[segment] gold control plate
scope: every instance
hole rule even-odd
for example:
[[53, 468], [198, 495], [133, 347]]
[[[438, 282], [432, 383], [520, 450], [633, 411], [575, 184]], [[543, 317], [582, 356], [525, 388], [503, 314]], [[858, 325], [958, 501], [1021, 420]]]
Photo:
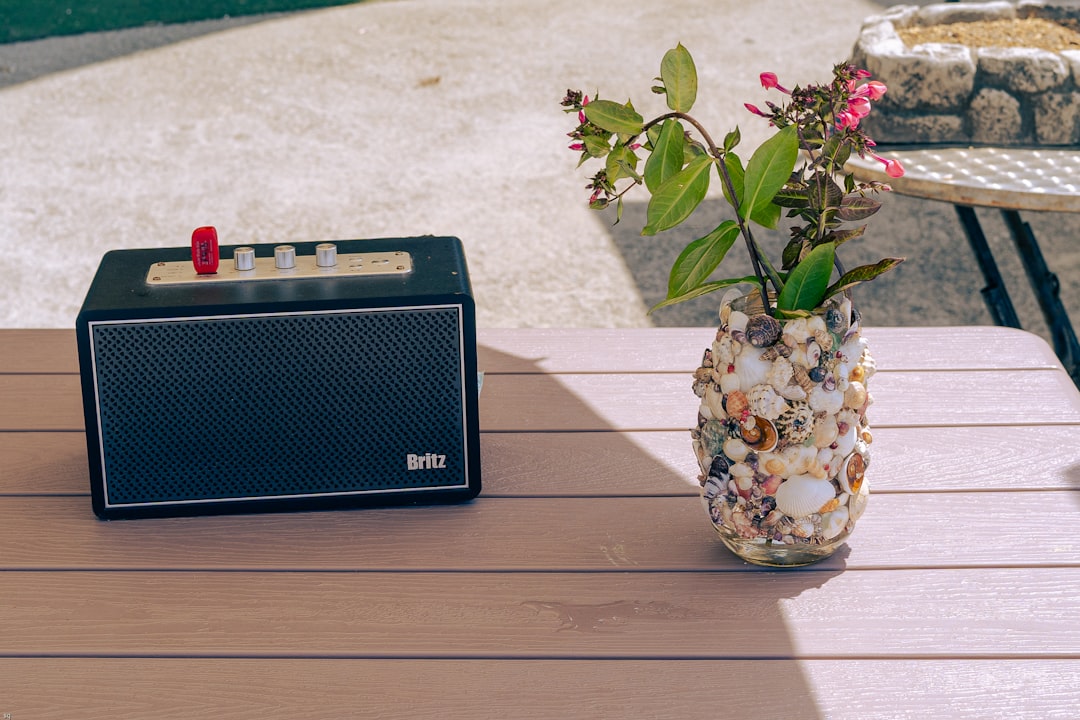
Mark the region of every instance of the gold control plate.
[[153, 286], [202, 283], [242, 282], [322, 278], [334, 278], [381, 275], [401, 275], [411, 273], [413, 265], [410, 253], [402, 251], [357, 253], [338, 253], [336, 265], [329, 267], [318, 267], [315, 255], [296, 255], [294, 268], [277, 269], [274, 257], [256, 257], [254, 269], [241, 271], [236, 270], [231, 259], [222, 259], [217, 273], [197, 275], [190, 260], [153, 263], [148, 270], [146, 283]]

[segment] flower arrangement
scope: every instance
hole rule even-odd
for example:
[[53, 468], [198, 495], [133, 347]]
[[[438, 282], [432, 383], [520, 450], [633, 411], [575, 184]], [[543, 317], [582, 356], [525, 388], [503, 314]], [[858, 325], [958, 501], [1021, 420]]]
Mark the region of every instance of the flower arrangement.
[[[850, 226], [871, 217], [881, 206], [870, 196], [889, 187], [878, 182], [859, 182], [843, 169], [852, 153], [881, 160], [890, 178], [904, 175], [900, 163], [873, 155], [874, 142], [860, 129], [860, 121], [887, 90], [884, 84], [869, 79], [869, 73], [846, 63], [836, 65], [830, 84], [785, 89], [773, 73], [761, 73], [762, 87], [788, 96], [785, 104], [766, 103], [767, 111], [746, 103], [748, 111], [767, 120], [778, 130], [743, 162], [735, 150], [741, 140], [738, 126], [718, 146], [700, 122], [689, 114], [699, 91], [696, 67], [689, 51], [680, 44], [663, 55], [659, 83], [652, 91], [664, 95], [670, 111], [646, 122], [629, 101], [620, 103], [569, 90], [561, 103], [567, 113], [576, 113], [579, 124], [570, 134], [570, 149], [580, 153], [580, 164], [601, 159], [605, 165], [589, 180], [590, 208], [601, 209], [616, 205], [616, 223], [621, 218], [624, 194], [643, 184], [650, 195], [643, 235], [652, 235], [679, 225], [693, 213], [706, 196], [714, 168], [721, 179], [724, 197], [736, 216], [720, 223], [708, 234], [688, 244], [675, 261], [670, 274], [667, 297], [649, 311], [745, 282], [759, 287], [765, 311], [781, 318], [805, 316], [829, 298], [896, 267], [903, 258], [890, 258], [846, 271], [836, 255], [839, 245], [863, 235], [867, 225]], [[753, 237], [752, 224], [775, 229], [783, 212], [797, 221], [777, 265]], [[753, 265], [755, 276], [710, 280], [727, 253], [741, 236]], [[839, 276], [831, 283], [834, 267]]]

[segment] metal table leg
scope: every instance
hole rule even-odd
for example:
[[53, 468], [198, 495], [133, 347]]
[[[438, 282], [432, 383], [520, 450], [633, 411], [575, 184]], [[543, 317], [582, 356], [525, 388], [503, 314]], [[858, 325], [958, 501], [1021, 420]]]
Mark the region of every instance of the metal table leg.
[[969, 206], [954, 205], [987, 285], [981, 291], [985, 303], [996, 325], [1022, 328], [1011, 300], [1005, 287], [1004, 282], [973, 208]]
[[1017, 210], [1001, 210], [1002, 214], [1011, 233], [1029, 280], [1050, 330], [1055, 351], [1075, 383], [1080, 387], [1080, 345], [1067, 313], [1060, 299], [1060, 284], [1058, 278], [1048, 267], [1029, 224], [1023, 221]]

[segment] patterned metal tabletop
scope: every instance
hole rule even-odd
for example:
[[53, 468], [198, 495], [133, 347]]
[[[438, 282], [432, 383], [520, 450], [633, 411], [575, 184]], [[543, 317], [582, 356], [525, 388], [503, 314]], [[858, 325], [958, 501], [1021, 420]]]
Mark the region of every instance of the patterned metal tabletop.
[[852, 158], [847, 167], [861, 180], [876, 180], [887, 183], [898, 193], [957, 204], [1023, 210], [1063, 212], [1080, 212], [1080, 148], [932, 147], [912, 146], [902, 149], [880, 150], [881, 157], [899, 160], [906, 170], [904, 177], [893, 179], [885, 174], [883, 164], [874, 159]]

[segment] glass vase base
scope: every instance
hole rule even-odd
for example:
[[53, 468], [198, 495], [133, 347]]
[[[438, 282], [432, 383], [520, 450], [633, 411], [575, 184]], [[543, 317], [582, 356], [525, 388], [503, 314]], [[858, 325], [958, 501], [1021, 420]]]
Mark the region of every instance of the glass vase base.
[[826, 544], [794, 544], [757, 542], [737, 537], [731, 537], [717, 529], [717, 534], [725, 546], [734, 554], [745, 561], [756, 565], [770, 567], [801, 567], [819, 562], [833, 555], [846, 541], [846, 534]]

